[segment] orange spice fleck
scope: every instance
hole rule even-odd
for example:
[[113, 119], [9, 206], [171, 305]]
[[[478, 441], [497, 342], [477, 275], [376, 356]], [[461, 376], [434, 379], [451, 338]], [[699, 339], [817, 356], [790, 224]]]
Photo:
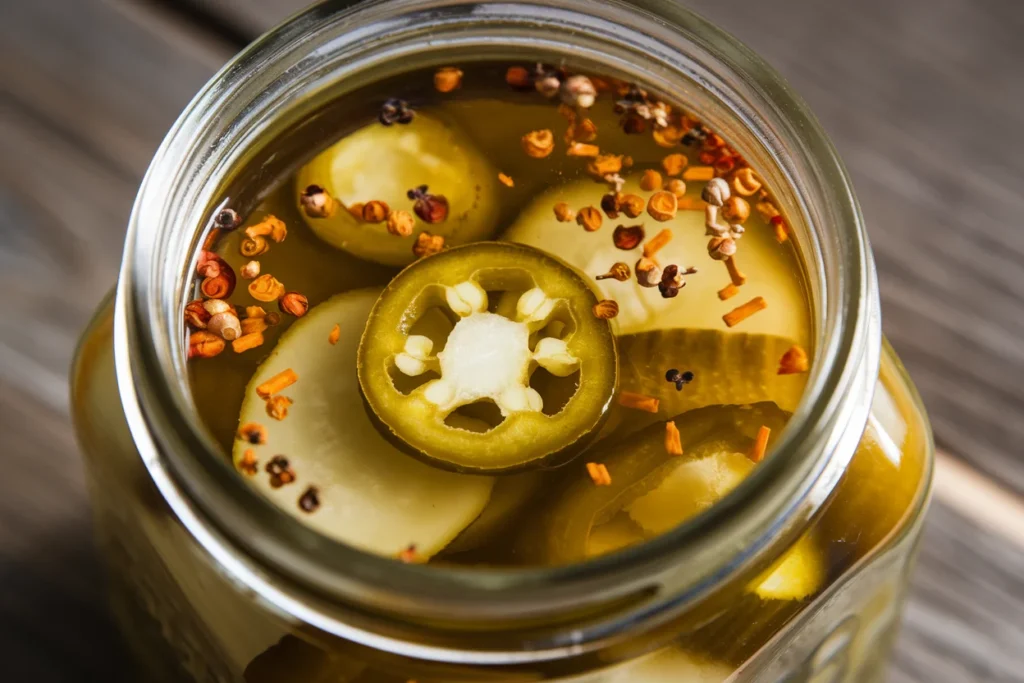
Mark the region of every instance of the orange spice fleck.
[[729, 299], [739, 293], [739, 288], [735, 284], [731, 283], [726, 286], [717, 293], [720, 300], [724, 301]]
[[666, 228], [662, 230], [644, 245], [643, 254], [645, 258], [651, 258], [672, 240], [673, 234], [671, 229]]
[[266, 317], [267, 313], [263, 307], [253, 305], [255, 306], [245, 306], [245, 312], [246, 318], [262, 318]]
[[295, 383], [298, 377], [294, 370], [290, 368], [279, 373], [257, 387], [256, 392], [260, 397], [265, 399]]
[[724, 261], [731, 280], [734, 285], [738, 287], [744, 285], [747, 280], [746, 276], [739, 270], [734, 256], [731, 256], [724, 260]]
[[246, 449], [239, 461], [238, 466], [241, 471], [247, 475], [254, 476], [258, 473], [258, 468], [259, 462], [253, 449]]
[[759, 429], [752, 449], [748, 457], [753, 462], [758, 463], [763, 460], [766, 450], [768, 441], [771, 431], [767, 426], [762, 425]]
[[331, 345], [336, 345], [340, 338], [340, 324], [335, 324], [332, 329], [329, 335], [328, 340]]
[[728, 327], [733, 327], [757, 312], [766, 308], [767, 304], [762, 297], [755, 297], [755, 298], [731, 311], [723, 316], [723, 320]]
[[262, 332], [251, 332], [253, 333], [244, 334], [231, 342], [234, 353], [241, 353], [259, 347], [264, 343], [264, 338]]
[[600, 486], [606, 486], [611, 485], [612, 481], [610, 474], [606, 466], [603, 464], [588, 462], [586, 466], [588, 473], [595, 485]]
[[401, 562], [409, 564], [417, 562], [418, 558], [416, 544], [410, 543], [407, 547], [398, 553], [397, 557]]
[[789, 239], [789, 228], [785, 221], [781, 215], [775, 215], [770, 220], [774, 228], [776, 240], [781, 244]]
[[253, 445], [261, 445], [266, 443], [267, 439], [267, 431], [265, 427], [258, 423], [252, 422], [241, 425], [238, 430], [236, 436], [237, 439], [244, 441]]
[[508, 175], [504, 173], [499, 172], [498, 177], [499, 181], [507, 187], [514, 187], [514, 180]]
[[632, 392], [624, 391], [619, 394], [618, 403], [624, 407], [643, 411], [651, 413], [657, 413], [658, 411], [660, 402], [658, 398]]
[[794, 345], [784, 353], [781, 358], [777, 374], [781, 375], [796, 374], [807, 372], [809, 368], [809, 358], [807, 353], [800, 345]]
[[278, 421], [285, 419], [287, 416], [289, 407], [293, 404], [293, 400], [285, 396], [277, 395], [269, 398], [266, 403], [266, 411], [269, 416]]
[[264, 332], [269, 327], [266, 321], [263, 317], [243, 318], [240, 323], [243, 337], [245, 335]]
[[573, 142], [568, 145], [566, 152], [567, 156], [576, 157], [581, 157], [596, 158], [600, 153], [600, 149], [597, 145], [580, 142]]
[[673, 421], [666, 422], [665, 449], [669, 455], [678, 456], [683, 455], [683, 450], [681, 442], [681, 436], [679, 430]]
[[709, 181], [715, 177], [715, 169], [711, 166], [694, 166], [684, 169], [682, 176], [683, 180], [687, 182], [704, 182]]

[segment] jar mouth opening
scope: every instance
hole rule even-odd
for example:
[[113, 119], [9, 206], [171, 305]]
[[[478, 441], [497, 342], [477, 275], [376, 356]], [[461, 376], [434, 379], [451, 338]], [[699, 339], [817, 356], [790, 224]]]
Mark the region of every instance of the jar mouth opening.
[[[832, 490], [859, 438], [877, 369], [879, 338], [874, 277], [864, 226], [847, 177], [828, 140], [809, 111], [769, 67], [731, 37], [671, 1], [559, 0], [552, 2], [381, 2], [350, 6], [341, 0], [314, 7], [261, 39], [226, 66], [186, 109], [156, 154], [133, 209], [116, 303], [115, 350], [119, 385], [129, 425], [145, 465], [175, 513], [206, 550], [236, 578], [282, 610], [321, 629], [367, 645], [432, 658], [508, 659], [513, 650], [521, 660], [540, 659], [615, 637], [625, 622], [658, 622], [761, 557], [773, 539], [797, 533]], [[286, 514], [242, 481], [195, 415], [187, 385], [180, 311], [187, 296], [185, 273], [229, 175], [257, 153], [259, 141], [310, 113], [322, 100], [416, 59], [421, 66], [445, 63], [454, 54], [534, 59], [537, 54], [561, 55], [625, 75], [698, 111], [749, 159], [760, 159], [788, 215], [797, 219], [817, 315], [816, 360], [803, 399], [770, 458], [719, 504], [664, 535], [635, 547], [577, 564], [540, 569], [456, 569], [402, 564], [354, 549], [317, 533]], [[516, 622], [522, 639], [478, 628], [489, 619]], [[557, 615], [563, 628], [536, 629], [525, 624]], [[469, 646], [464, 631], [480, 630]], [[427, 645], [410, 646], [410, 632]]]

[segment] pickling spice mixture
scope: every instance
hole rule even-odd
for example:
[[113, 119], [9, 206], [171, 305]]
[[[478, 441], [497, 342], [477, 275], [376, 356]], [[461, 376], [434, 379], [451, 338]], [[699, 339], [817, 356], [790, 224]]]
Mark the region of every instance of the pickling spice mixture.
[[[406, 562], [541, 564], [579, 560], [641, 542], [693, 514], [649, 521], [660, 490], [706, 499], [724, 497], [721, 481], [737, 481], [770, 454], [770, 443], [795, 407], [811, 365], [809, 309], [791, 229], [759, 172], [698, 116], [640, 86], [555, 64], [452, 65], [404, 76], [340, 139], [309, 142], [312, 154], [255, 207], [227, 204], [216, 211], [194, 268], [195, 297], [183, 305], [196, 406], [244, 479], [292, 516], [343, 542]], [[580, 538], [574, 556], [537, 555], [536, 537], [559, 532], [568, 520], [544, 500], [575, 500], [595, 541]]]

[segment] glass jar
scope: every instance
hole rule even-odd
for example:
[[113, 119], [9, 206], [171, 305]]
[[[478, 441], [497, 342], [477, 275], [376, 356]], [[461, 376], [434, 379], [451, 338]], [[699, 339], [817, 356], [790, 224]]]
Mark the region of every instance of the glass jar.
[[[894, 633], [928, 498], [933, 450], [924, 411], [899, 362], [881, 338], [876, 280], [864, 227], [845, 172], [813, 117], [776, 74], [735, 40], [669, 0], [546, 0], [543, 4], [453, 0], [396, 0], [356, 5], [338, 1], [317, 6], [263, 37], [223, 69], [187, 108], [158, 151], [141, 188], [131, 219], [120, 282], [83, 337], [73, 374], [73, 412], [88, 468], [100, 541], [109, 564], [114, 607], [149, 681], [345, 682], [457, 681], [866, 681], [879, 680]], [[579, 564], [543, 569], [478, 569], [407, 565], [365, 554], [317, 534], [266, 501], [242, 482], [199, 422], [189, 395], [182, 315], [190, 269], [211, 217], [227, 198], [241, 210], [260, 201], [238, 170], [256, 168], [275, 178], [298, 155], [301, 134], [322, 125], [323, 104], [367, 83], [408, 69], [482, 57], [516, 59], [524, 55], [556, 62], [561, 56], [671, 94], [729, 140], [775, 189], [805, 259], [815, 320], [816, 359], [805, 396], [770, 458], [719, 504], [652, 542]], [[741, 589], [808, 534], [828, 537], [832, 551], [857, 560], [848, 569], [826, 576], [825, 586], [799, 601], [756, 598]], [[737, 611], [736, 605], [757, 599], [756, 609]]]

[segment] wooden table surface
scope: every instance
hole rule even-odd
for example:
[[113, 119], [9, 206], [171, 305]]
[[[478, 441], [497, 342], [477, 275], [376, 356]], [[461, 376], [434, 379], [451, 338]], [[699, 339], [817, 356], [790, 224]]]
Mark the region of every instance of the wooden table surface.
[[[940, 448], [936, 494], [891, 675], [895, 682], [1024, 681], [1024, 343], [1024, 132], [1024, 3], [1019, 0], [862, 0], [856, 3], [813, 0], [688, 0], [694, 7], [735, 33], [775, 64], [814, 107], [850, 167], [867, 217], [880, 270], [885, 329], [925, 396]], [[114, 283], [128, 211], [149, 157], [182, 107], [215, 70], [247, 41], [305, 3], [300, 0], [0, 0], [0, 291], [0, 597], [0, 681], [45, 683], [124, 680], [123, 652], [105, 607], [80, 465], [68, 420], [67, 369], [77, 336], [98, 300]]]

